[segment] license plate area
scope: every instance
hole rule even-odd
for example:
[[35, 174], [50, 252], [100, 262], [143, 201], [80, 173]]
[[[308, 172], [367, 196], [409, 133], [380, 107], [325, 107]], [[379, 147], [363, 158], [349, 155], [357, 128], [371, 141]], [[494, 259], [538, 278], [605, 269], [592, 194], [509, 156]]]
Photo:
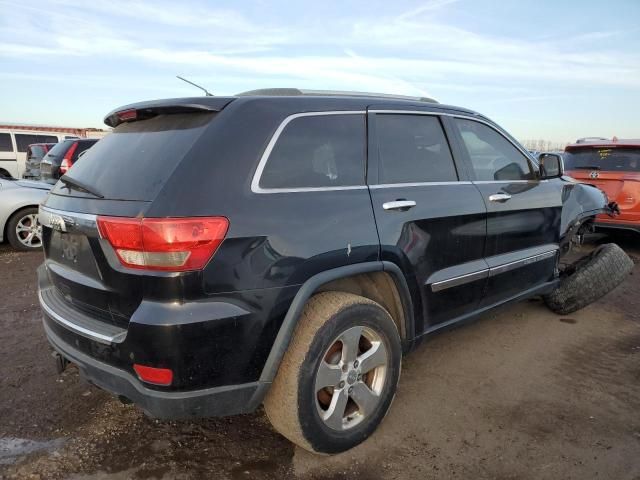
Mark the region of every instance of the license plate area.
[[92, 248], [88, 238], [83, 234], [53, 230], [51, 236], [48, 252], [49, 252], [49, 259], [54, 261], [93, 278], [98, 279], [99, 274]]

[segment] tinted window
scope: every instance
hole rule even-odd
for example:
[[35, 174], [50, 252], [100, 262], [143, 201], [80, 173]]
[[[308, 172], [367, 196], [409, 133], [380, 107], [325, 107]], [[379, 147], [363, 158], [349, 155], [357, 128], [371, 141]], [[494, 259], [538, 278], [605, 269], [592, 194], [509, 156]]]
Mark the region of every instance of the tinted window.
[[321, 115], [295, 118], [285, 127], [270, 154], [260, 180], [260, 188], [294, 188], [364, 185], [365, 151], [365, 122], [363, 114], [349, 115]]
[[29, 145], [37, 143], [52, 143], [58, 141], [57, 137], [49, 135], [29, 134], [15, 134], [17, 148], [19, 152], [26, 152]]
[[[73, 167], [68, 176], [84, 182], [88, 187], [93, 187], [107, 198], [131, 200], [153, 200], [167, 180], [199, 139], [211, 120], [215, 117], [215, 113], [191, 113], [183, 114], [158, 115], [150, 119], [123, 123], [117, 127], [108, 135], [92, 146]], [[83, 195], [75, 191], [57, 187], [53, 191], [61, 195]], [[59, 146], [55, 146], [47, 156], [54, 154]], [[73, 143], [72, 139], [62, 143]]]
[[74, 142], [70, 140], [66, 140], [55, 145], [49, 150], [45, 156], [48, 159], [52, 159], [58, 157], [62, 157], [73, 143]]
[[97, 140], [93, 141], [82, 141], [78, 142], [78, 146], [75, 151], [73, 156], [73, 160], [75, 161], [81, 153], [92, 147], [96, 142], [97, 144]]
[[640, 148], [617, 148], [601, 148], [573, 149], [565, 152], [563, 158], [566, 170], [577, 169], [615, 171], [623, 171], [636, 172], [640, 171]]
[[0, 133], [0, 152], [13, 152], [13, 148], [11, 140], [11, 137], [9, 133]]
[[517, 180], [528, 180], [534, 177], [529, 161], [513, 144], [491, 127], [475, 121], [463, 119], [455, 119], [469, 155], [477, 181]]
[[387, 184], [399, 183], [457, 181], [457, 175], [448, 144], [438, 117], [423, 115], [376, 115], [376, 131], [378, 139], [379, 157], [379, 182]]

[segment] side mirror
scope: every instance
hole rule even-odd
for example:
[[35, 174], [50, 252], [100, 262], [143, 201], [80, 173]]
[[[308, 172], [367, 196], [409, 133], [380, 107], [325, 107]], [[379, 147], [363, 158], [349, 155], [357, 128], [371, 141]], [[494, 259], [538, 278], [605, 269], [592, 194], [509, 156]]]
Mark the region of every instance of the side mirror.
[[538, 158], [540, 166], [541, 179], [559, 178], [564, 174], [564, 166], [562, 158], [559, 154], [547, 153], [541, 153]]

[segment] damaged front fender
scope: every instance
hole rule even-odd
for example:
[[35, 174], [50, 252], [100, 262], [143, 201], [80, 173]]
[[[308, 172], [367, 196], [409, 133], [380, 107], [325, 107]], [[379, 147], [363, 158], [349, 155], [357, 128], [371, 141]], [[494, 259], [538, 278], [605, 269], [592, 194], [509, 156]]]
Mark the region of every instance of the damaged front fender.
[[573, 238], [584, 226], [592, 223], [596, 215], [603, 213], [612, 216], [619, 214], [619, 210], [618, 205], [614, 202], [610, 202], [604, 192], [598, 188], [592, 185], [577, 182], [569, 177], [563, 177], [561, 222], [560, 243], [561, 248], [569, 246]]

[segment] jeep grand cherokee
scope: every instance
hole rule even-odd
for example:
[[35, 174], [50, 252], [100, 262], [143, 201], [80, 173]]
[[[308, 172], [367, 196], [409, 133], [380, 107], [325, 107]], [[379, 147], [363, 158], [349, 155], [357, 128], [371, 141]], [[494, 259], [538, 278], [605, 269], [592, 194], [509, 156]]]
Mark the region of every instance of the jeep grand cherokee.
[[254, 411], [262, 403], [272, 424], [288, 438], [311, 451], [329, 453], [347, 450], [370, 435], [385, 415], [395, 394], [402, 356], [427, 335], [480, 314], [505, 303], [555, 291], [562, 277], [559, 261], [582, 224], [609, 210], [601, 190], [562, 178], [561, 162], [548, 159], [543, 170], [522, 146], [491, 120], [470, 110], [443, 105], [424, 99], [368, 95], [320, 94], [288, 89], [232, 96], [160, 100], [126, 106], [111, 112], [104, 121], [114, 132], [99, 142], [56, 184], [41, 211], [45, 260], [39, 271], [39, 293], [46, 335], [61, 358], [76, 363], [87, 380], [140, 406], [146, 413], [159, 418], [228, 415]]

